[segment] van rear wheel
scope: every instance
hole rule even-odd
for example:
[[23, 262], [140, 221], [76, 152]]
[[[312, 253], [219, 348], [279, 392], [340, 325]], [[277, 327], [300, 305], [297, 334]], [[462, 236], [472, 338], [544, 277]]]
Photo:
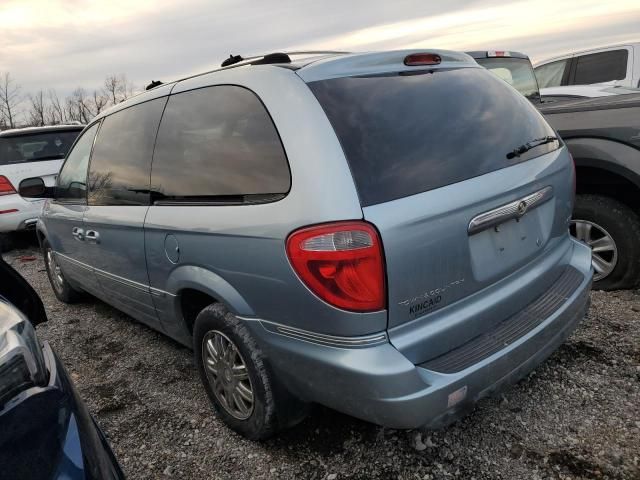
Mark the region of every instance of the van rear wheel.
[[273, 435], [282, 429], [297, 423], [303, 419], [306, 412], [305, 405], [295, 399], [278, 384], [261, 351], [245, 325], [222, 305], [217, 303], [208, 306], [200, 312], [196, 319], [194, 329], [194, 357], [202, 381], [208, 396], [217, 414], [230, 428], [252, 440], [263, 440]]

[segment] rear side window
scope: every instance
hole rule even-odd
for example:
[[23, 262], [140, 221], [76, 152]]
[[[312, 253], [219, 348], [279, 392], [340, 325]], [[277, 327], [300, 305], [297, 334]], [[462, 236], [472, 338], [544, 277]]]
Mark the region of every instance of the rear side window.
[[87, 169], [92, 147], [99, 124], [100, 123], [96, 123], [83, 132], [81, 137], [79, 138], [70, 152], [57, 178], [56, 189], [56, 200], [64, 202], [71, 202], [86, 203], [86, 195]]
[[565, 59], [546, 64], [535, 68], [534, 71], [540, 88], [553, 87], [562, 85], [562, 81], [568, 64], [570, 59]]
[[63, 159], [66, 155], [69, 149], [81, 131], [82, 130], [74, 130], [72, 131], [52, 131], [43, 133], [25, 134], [0, 137], [0, 165]]
[[104, 119], [96, 140], [89, 170], [89, 190], [88, 201], [90, 205], [149, 205], [149, 182], [151, 159], [158, 126], [167, 98], [161, 98], [133, 106], [113, 114]]
[[510, 166], [558, 148], [557, 142], [541, 145], [518, 157], [507, 158], [508, 153], [530, 141], [555, 134], [528, 100], [489, 72], [480, 67], [436, 70], [375, 76], [349, 77], [319, 81], [308, 84], [325, 111], [341, 143], [351, 170], [363, 206], [380, 203], [437, 188]]
[[221, 85], [186, 92], [170, 96], [159, 131], [153, 162], [151, 183], [156, 202], [224, 202], [237, 203], [274, 200], [286, 194], [290, 187], [290, 174], [287, 160], [278, 133], [265, 107], [253, 92], [239, 86]]
[[578, 56], [576, 60], [575, 74], [573, 80], [569, 83], [576, 85], [592, 84], [625, 79], [627, 71], [628, 50], [624, 49], [616, 50]]

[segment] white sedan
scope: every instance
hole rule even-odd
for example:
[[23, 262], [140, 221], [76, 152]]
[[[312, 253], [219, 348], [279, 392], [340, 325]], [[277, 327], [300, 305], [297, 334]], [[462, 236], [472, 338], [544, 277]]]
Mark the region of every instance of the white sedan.
[[21, 197], [17, 191], [22, 180], [32, 177], [43, 177], [47, 186], [53, 186], [67, 152], [84, 127], [80, 125], [59, 125], [55, 126], [20, 128], [0, 132], [0, 238], [0, 251], [4, 243], [6, 249], [8, 241], [7, 234], [14, 231], [27, 229], [34, 226], [42, 208], [43, 200], [28, 200]]

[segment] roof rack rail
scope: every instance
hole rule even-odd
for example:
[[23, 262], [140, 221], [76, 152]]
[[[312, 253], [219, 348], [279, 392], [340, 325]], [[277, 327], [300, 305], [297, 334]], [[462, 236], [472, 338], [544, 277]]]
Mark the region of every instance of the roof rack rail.
[[289, 55], [304, 55], [325, 54], [349, 54], [353, 52], [346, 51], [316, 50], [310, 50], [308, 51], [301, 51], [285, 52]]
[[298, 55], [334, 54], [346, 54], [351, 52], [341, 51], [309, 51], [279, 52], [248, 57], [245, 58], [240, 55], [231, 55], [221, 63], [221, 67], [226, 67], [235, 65], [241, 62], [247, 62], [252, 65], [279, 63], [291, 63], [291, 56]]

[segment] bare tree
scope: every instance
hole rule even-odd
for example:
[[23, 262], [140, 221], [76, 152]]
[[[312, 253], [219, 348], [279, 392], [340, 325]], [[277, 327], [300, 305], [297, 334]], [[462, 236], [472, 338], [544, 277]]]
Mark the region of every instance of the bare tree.
[[96, 89], [92, 94], [88, 94], [84, 88], [78, 87], [73, 92], [71, 96], [66, 98], [66, 115], [69, 120], [76, 121], [87, 124], [106, 107], [108, 103], [108, 97]]
[[82, 123], [87, 123], [94, 117], [90, 104], [91, 100], [88, 96], [84, 88], [78, 87], [73, 92], [71, 96], [66, 98], [66, 103], [67, 117], [71, 120], [78, 121]]
[[109, 101], [108, 97], [98, 90], [94, 90], [93, 95], [89, 103], [89, 108], [92, 116], [96, 116], [107, 106]]
[[20, 86], [15, 83], [11, 76], [10, 72], [5, 72], [0, 75], [0, 113], [3, 117], [4, 123], [8, 124], [10, 128], [15, 128], [18, 107], [21, 102], [20, 91]]
[[67, 113], [57, 94], [57, 93], [54, 89], [50, 89], [47, 94], [48, 98], [48, 105], [46, 115], [46, 123], [52, 125], [59, 124], [63, 123], [67, 121]]
[[35, 95], [29, 95], [29, 123], [34, 126], [43, 126], [46, 124], [45, 115], [47, 107], [46, 107], [44, 95], [43, 91], [39, 90]]
[[111, 105], [115, 105], [128, 98], [133, 95], [134, 88], [132, 83], [128, 81], [126, 75], [122, 74], [111, 74], [106, 77], [104, 83], [104, 87], [105, 94], [108, 98]]
[[113, 75], [109, 75], [105, 78], [104, 87], [105, 92], [109, 99], [112, 105], [114, 105], [119, 102], [117, 101], [118, 97], [119, 81], [117, 76], [112, 74]]

